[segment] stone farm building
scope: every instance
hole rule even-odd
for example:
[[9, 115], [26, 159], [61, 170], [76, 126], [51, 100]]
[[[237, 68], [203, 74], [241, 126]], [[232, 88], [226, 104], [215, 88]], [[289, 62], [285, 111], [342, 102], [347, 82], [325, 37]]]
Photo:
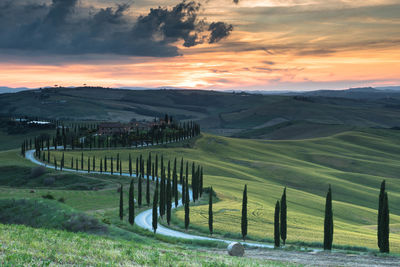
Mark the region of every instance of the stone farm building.
[[143, 122], [120, 123], [118, 123], [120, 122], [105, 122], [107, 123], [102, 123], [98, 125], [98, 134], [103, 135], [111, 135], [116, 134], [129, 133], [133, 131], [136, 131], [136, 129], [143, 130], [147, 130], [151, 128], [151, 127], [155, 125], [155, 123]]

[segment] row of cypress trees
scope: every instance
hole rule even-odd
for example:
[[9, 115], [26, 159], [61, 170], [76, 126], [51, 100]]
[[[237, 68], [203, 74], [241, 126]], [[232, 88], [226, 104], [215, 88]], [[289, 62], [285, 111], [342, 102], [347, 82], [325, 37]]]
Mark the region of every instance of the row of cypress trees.
[[[389, 217], [388, 196], [385, 190], [385, 179], [381, 184], [379, 199], [378, 218], [378, 245], [380, 252], [389, 253]], [[287, 214], [286, 191], [286, 187], [285, 187], [281, 198], [281, 202], [277, 201], [275, 205], [274, 222], [274, 243], [275, 247], [280, 247], [280, 239], [285, 246], [287, 235]], [[326, 197], [324, 224], [324, 240], [323, 244], [324, 250], [332, 250], [334, 227], [332, 205], [332, 194], [331, 185], [329, 185], [328, 191]], [[242, 205], [241, 232], [243, 240], [245, 240], [247, 233], [247, 228], [248, 224], [247, 219], [247, 185], [245, 185], [243, 192]], [[209, 217], [212, 222], [212, 211], [211, 194], [210, 194]], [[210, 232], [212, 232], [212, 224], [210, 227]]]
[[100, 148], [143, 146], [162, 144], [172, 142], [177, 142], [185, 139], [194, 137], [200, 134], [200, 126], [194, 122], [190, 122], [186, 123], [176, 123], [163, 125], [163, 127], [156, 125], [152, 126], [149, 130], [139, 130], [129, 133], [122, 133], [111, 135], [96, 135], [97, 131], [97, 128], [89, 128], [85, 127], [77, 129], [75, 125], [75, 132], [68, 127], [57, 127], [55, 135], [51, 138], [50, 135], [43, 135], [33, 138], [35, 139], [24, 140], [21, 146], [21, 153], [24, 157], [26, 151], [32, 148], [32, 143], [36, 153], [36, 157], [40, 158], [41, 151], [45, 151], [45, 146], [49, 151], [51, 146], [56, 150], [61, 145], [65, 151], [68, 147], [73, 150], [87, 148], [87, 149]]

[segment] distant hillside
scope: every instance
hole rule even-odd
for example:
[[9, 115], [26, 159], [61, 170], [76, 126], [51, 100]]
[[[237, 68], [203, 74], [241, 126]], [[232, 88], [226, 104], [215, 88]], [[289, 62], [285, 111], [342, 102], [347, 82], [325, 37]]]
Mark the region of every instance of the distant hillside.
[[[400, 92], [395, 91], [379, 90], [371, 88], [353, 89], [342, 91], [320, 91], [310, 92], [299, 95], [269, 95], [193, 90], [133, 90], [83, 87], [85, 88], [51, 88], [39, 90], [32, 90], [9, 94], [2, 94], [0, 98], [0, 113], [5, 114], [24, 115], [73, 120], [109, 120], [114, 121], [149, 120], [167, 113], [180, 120], [197, 120], [205, 131], [221, 135], [236, 136], [256, 138], [291, 139], [320, 136], [321, 132], [325, 135], [330, 134], [330, 128], [335, 134], [341, 129], [348, 129], [354, 127], [381, 127], [388, 128], [400, 126]], [[271, 127], [282, 122], [292, 125], [288, 136], [289, 131], [281, 135], [282, 127]], [[321, 127], [326, 130], [316, 131], [316, 127]], [[295, 123], [299, 127], [292, 127]], [[263, 132], [262, 128], [268, 128]]]

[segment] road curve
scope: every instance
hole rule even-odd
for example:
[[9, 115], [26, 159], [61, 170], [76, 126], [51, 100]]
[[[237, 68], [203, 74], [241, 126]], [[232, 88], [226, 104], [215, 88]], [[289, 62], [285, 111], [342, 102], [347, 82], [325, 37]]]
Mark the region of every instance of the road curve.
[[[157, 229], [157, 234], [171, 237], [178, 238], [193, 240], [203, 240], [223, 242], [228, 244], [234, 241], [231, 240], [223, 239], [194, 235], [170, 229], [162, 225], [158, 224]], [[140, 227], [149, 231], [153, 232], [152, 223], [152, 209], [148, 209], [138, 214], [135, 218], [135, 224]], [[49, 165], [37, 160], [34, 155], [35, 150], [28, 150], [25, 154], [26, 159], [27, 159], [34, 163], [51, 169], [55, 169], [55, 166]], [[274, 245], [270, 244], [263, 243], [245, 242], [240, 242], [243, 244], [251, 247], [270, 248], [274, 248]], [[76, 170], [67, 168], [63, 168], [63, 171], [83, 173], [87, 173], [87, 171], [81, 170]], [[103, 172], [100, 174], [115, 175], [120, 176], [120, 174], [118, 173], [111, 174], [110, 172]], [[181, 185], [178, 185], [178, 191], [182, 194], [182, 189]], [[191, 201], [192, 199], [192, 192], [189, 188], [189, 195]], [[128, 173], [122, 173], [122, 177], [123, 176], [131, 177]], [[183, 205], [181, 198], [178, 203], [178, 207]], [[96, 171], [90, 171], [90, 173], [99, 174], [101, 172]], [[178, 208], [172, 203], [173, 208]], [[136, 175], [134, 174], [131, 176], [136, 177]]]

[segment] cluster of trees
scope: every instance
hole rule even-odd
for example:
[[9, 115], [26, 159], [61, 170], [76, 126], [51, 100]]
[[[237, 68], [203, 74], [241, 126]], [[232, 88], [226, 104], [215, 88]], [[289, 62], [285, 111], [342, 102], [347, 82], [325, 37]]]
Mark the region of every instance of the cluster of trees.
[[[166, 217], [166, 222], [170, 225], [172, 206], [178, 207], [179, 203], [179, 184], [182, 188], [182, 202], [185, 206], [185, 212], [189, 217], [189, 205], [190, 199], [189, 192], [189, 162], [184, 163], [183, 157], [181, 158], [179, 172], [177, 157], [173, 161], [169, 160], [165, 165], [163, 156], [159, 158], [157, 154], [153, 162], [150, 152], [146, 160], [140, 155], [136, 160], [137, 194], [137, 205], [140, 207], [143, 203], [142, 185], [144, 177], [146, 180], [146, 187], [145, 196], [146, 204], [150, 206], [150, 179], [156, 182], [153, 197], [153, 220], [155, 223], [154, 231], [156, 232], [158, 216], [162, 218]], [[191, 175], [192, 199], [194, 201], [198, 200], [202, 195], [203, 191], [203, 166], [197, 165], [193, 162]], [[129, 198], [128, 202], [129, 208], [128, 220], [132, 225], [134, 221], [134, 197], [133, 193], [134, 187], [134, 181], [132, 178], [129, 190]], [[120, 199], [120, 211], [119, 216], [123, 220], [123, 195], [121, 192]], [[133, 163], [132, 158], [129, 154], [129, 173], [132, 177], [133, 169], [132, 167]], [[116, 166], [119, 166], [119, 171], [122, 175], [121, 160], [117, 154]], [[113, 173], [113, 160], [111, 157], [111, 173]], [[121, 184], [120, 190], [122, 193], [123, 189]], [[188, 228], [189, 221], [185, 224]], [[105, 158], [105, 169], [107, 162]]]
[[191, 138], [200, 134], [200, 126], [196, 123], [192, 121], [185, 123], [179, 123], [177, 122], [165, 124], [155, 124], [149, 129], [140, 129], [137, 127], [135, 131], [120, 133], [116, 133], [112, 135], [101, 135], [97, 134], [98, 130], [98, 125], [94, 124], [71, 124], [68, 126], [56, 126], [56, 132], [52, 138], [48, 135], [36, 138], [32, 143], [32, 139], [24, 141], [21, 148], [21, 154], [24, 154], [26, 150], [31, 149], [34, 142], [34, 148], [36, 151], [37, 157], [46, 146], [47, 150], [52, 147], [57, 150], [61, 146], [65, 151], [68, 147], [73, 150], [78, 149], [108, 148], [125, 147], [136, 147], [162, 144], [180, 141], [189, 138]]

